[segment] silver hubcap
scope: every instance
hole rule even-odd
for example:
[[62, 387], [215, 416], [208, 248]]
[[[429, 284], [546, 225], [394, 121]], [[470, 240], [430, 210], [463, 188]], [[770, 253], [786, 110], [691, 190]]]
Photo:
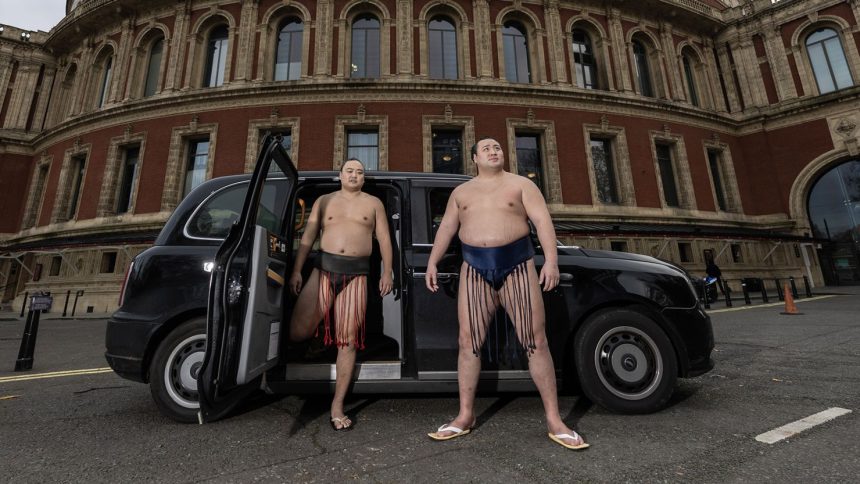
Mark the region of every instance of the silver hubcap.
[[611, 329], [601, 336], [595, 349], [594, 361], [602, 385], [613, 394], [625, 400], [640, 400], [646, 398], [655, 392], [659, 383], [662, 379], [664, 370], [661, 353], [655, 342], [642, 330], [627, 325]]
[[183, 408], [194, 409], [199, 408], [197, 386], [197, 380], [203, 360], [205, 348], [205, 334], [190, 336], [178, 344], [170, 354], [165, 367], [164, 380], [166, 388], [172, 400]]

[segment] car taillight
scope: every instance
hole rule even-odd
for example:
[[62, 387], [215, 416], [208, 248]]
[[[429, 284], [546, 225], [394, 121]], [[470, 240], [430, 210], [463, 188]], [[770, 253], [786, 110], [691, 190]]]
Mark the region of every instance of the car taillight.
[[119, 299], [119, 307], [123, 307], [122, 306], [124, 302], [125, 292], [128, 282], [129, 277], [132, 271], [134, 264], [134, 260], [132, 260], [127, 269], [124, 277], [120, 292]]

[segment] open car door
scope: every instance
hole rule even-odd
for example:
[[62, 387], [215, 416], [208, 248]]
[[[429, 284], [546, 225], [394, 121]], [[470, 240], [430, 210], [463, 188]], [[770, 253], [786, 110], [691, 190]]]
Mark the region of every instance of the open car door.
[[278, 363], [281, 331], [288, 333], [289, 317], [287, 277], [292, 263], [292, 224], [287, 222], [287, 215], [293, 203], [298, 173], [280, 142], [280, 136], [267, 135], [263, 142], [240, 216], [217, 252], [209, 289], [205, 356], [198, 379], [200, 407], [199, 423], [216, 420], [224, 416], [249, 392], [259, 387], [263, 373]]

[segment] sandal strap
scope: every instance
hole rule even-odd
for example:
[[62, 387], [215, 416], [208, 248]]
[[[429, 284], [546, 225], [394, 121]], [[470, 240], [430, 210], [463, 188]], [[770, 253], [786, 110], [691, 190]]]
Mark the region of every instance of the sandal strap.
[[445, 425], [440, 426], [437, 432], [444, 432], [448, 431], [456, 433], [462, 433], [463, 429], [457, 427], [452, 425], [447, 424], [443, 424]]

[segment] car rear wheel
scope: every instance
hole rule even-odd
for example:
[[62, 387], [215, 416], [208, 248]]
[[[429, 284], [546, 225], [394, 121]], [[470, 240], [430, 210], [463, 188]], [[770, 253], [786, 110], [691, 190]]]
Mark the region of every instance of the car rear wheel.
[[206, 338], [206, 320], [201, 317], [184, 322], [172, 331], [161, 343], [155, 353], [150, 366], [150, 390], [156, 405], [163, 414], [179, 422], [196, 422], [199, 407], [197, 385], [197, 379], [203, 360]]
[[661, 409], [672, 395], [677, 378], [677, 363], [675, 350], [667, 335], [657, 323], [643, 312], [632, 308], [613, 308], [596, 313], [586, 321], [578, 333], [575, 341], [574, 356], [581, 387], [586, 396], [596, 403], [612, 411], [623, 413], [649, 413]]

